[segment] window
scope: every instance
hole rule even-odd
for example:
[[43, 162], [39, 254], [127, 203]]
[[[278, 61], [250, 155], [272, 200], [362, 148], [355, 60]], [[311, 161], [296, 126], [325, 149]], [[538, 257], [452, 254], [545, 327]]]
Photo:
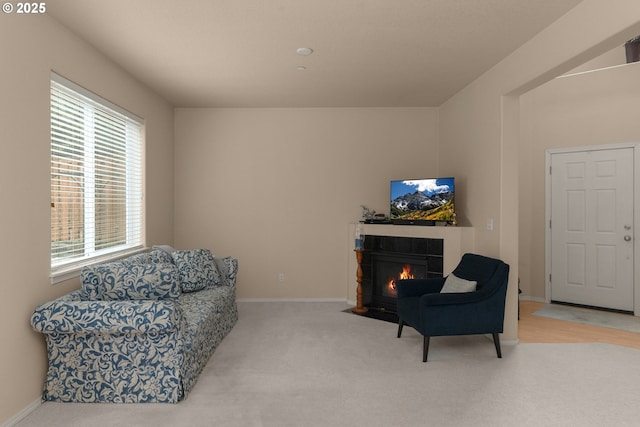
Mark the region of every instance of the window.
[[143, 243], [142, 156], [142, 143], [143, 125], [142, 120], [92, 93], [57, 75], [52, 73], [51, 88], [51, 255], [52, 279], [78, 269], [84, 265], [126, 253], [141, 248]]

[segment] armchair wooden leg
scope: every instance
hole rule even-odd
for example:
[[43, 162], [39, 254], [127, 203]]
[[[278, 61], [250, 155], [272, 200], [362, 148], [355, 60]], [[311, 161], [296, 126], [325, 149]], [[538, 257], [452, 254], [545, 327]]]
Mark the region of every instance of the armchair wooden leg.
[[426, 336], [424, 336], [423, 339], [423, 362], [427, 362], [427, 360], [429, 345], [430, 337]]
[[401, 336], [402, 331], [404, 323], [405, 322], [400, 319], [398, 323], [399, 326], [398, 327], [397, 338], [400, 338]]
[[493, 333], [493, 338], [498, 358], [502, 358], [500, 342], [499, 335], [498, 333]]

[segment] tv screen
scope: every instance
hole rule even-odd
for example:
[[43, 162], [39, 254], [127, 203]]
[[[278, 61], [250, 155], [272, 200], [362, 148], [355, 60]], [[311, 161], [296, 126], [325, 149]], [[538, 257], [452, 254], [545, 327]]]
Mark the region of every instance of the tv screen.
[[454, 200], [454, 178], [446, 178], [407, 180], [397, 180], [391, 181], [390, 190], [390, 220], [396, 223], [427, 223], [439, 221], [451, 222], [454, 218], [455, 207]]

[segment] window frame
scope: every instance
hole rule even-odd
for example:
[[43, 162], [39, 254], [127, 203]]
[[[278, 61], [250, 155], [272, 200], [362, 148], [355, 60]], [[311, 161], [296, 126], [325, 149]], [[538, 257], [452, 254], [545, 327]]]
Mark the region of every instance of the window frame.
[[[87, 124], [97, 116], [105, 112], [124, 122], [124, 164], [119, 166], [119, 170], [124, 173], [126, 183], [124, 220], [125, 224], [124, 243], [111, 245], [103, 249], [97, 249], [95, 235], [101, 235], [95, 224], [96, 211], [90, 209], [96, 202], [95, 192], [90, 181], [100, 174], [93, 172], [95, 164], [82, 162], [82, 174], [89, 179], [83, 180], [82, 191], [82, 204], [84, 213], [77, 226], [83, 230], [81, 241], [83, 248], [83, 255], [62, 259], [54, 256], [54, 227], [58, 225], [54, 220], [53, 210], [50, 210], [50, 279], [53, 284], [78, 276], [81, 269], [88, 265], [112, 261], [145, 250], [145, 181], [144, 177], [145, 155], [145, 120], [52, 71], [50, 82], [50, 179], [51, 209], [54, 209], [54, 181], [53, 167], [55, 163], [54, 152], [59, 143], [54, 141], [54, 127], [63, 123], [54, 116], [54, 90], [60, 91], [82, 105], [85, 112], [92, 116], [88, 122], [85, 118], [83, 129], [88, 131], [80, 144], [83, 151], [81, 157], [88, 161], [95, 152], [92, 148], [92, 141], [95, 137], [95, 131]], [[131, 125], [140, 136], [133, 141], [134, 146], [129, 146]], [[136, 172], [134, 177], [130, 174], [132, 165]], [[89, 224], [93, 224], [89, 230], [89, 234], [84, 234]]]

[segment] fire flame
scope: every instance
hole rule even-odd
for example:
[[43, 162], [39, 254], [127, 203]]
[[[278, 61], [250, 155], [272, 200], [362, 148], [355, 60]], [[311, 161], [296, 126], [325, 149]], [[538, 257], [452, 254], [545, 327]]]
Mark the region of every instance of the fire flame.
[[399, 274], [397, 278], [392, 278], [388, 281], [387, 286], [387, 291], [394, 296], [397, 295], [396, 284], [396, 280], [414, 279], [414, 275], [411, 272], [411, 268], [410, 264], [405, 264], [403, 268], [401, 273]]

